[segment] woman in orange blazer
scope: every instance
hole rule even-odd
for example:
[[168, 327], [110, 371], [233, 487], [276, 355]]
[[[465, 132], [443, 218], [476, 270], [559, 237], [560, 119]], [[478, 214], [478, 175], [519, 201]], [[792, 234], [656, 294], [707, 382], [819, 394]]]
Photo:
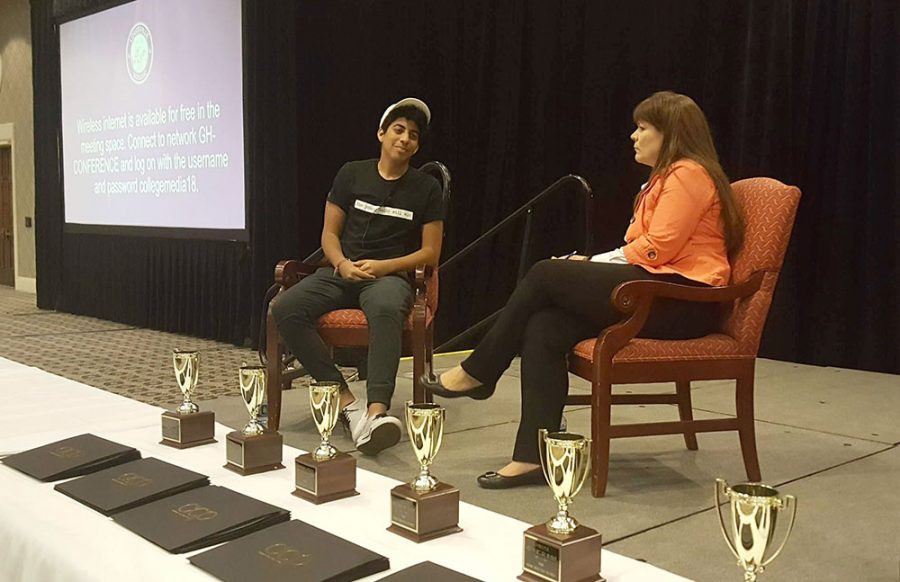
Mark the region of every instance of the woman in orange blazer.
[[[742, 245], [744, 224], [727, 177], [720, 166], [706, 118], [695, 102], [687, 96], [661, 91], [639, 103], [632, 114], [636, 127], [631, 136], [637, 162], [652, 168], [648, 182], [635, 198], [634, 213], [621, 247], [595, 256], [570, 255], [563, 260], [546, 260], [536, 263], [517, 287], [493, 327], [467, 359], [438, 378], [422, 377], [426, 386], [441, 397], [485, 399], [493, 394], [496, 383], [516, 355], [521, 355], [522, 410], [512, 461], [501, 469], [478, 476], [479, 486], [499, 489], [544, 482], [537, 444], [537, 429], [558, 430], [568, 386], [567, 355], [577, 342], [597, 335], [598, 331], [619, 321], [621, 316], [608, 299], [615, 286], [630, 280], [658, 280], [692, 286], [721, 286], [730, 280], [729, 256]], [[712, 332], [717, 321], [715, 304], [668, 301], [652, 311], [640, 336], [683, 340]]]

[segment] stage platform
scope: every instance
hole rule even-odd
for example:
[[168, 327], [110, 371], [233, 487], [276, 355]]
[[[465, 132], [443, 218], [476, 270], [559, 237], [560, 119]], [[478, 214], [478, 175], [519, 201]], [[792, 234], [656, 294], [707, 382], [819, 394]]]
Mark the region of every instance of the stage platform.
[[[799, 498], [798, 522], [785, 550], [761, 578], [768, 581], [827, 580], [897, 581], [900, 577], [900, 504], [895, 491], [900, 479], [900, 376], [762, 360], [757, 364], [756, 397], [758, 447], [764, 481]], [[713, 508], [713, 481], [719, 476], [733, 483], [745, 480], [736, 434], [700, 434], [698, 451], [685, 450], [682, 438], [671, 436], [618, 440], [613, 443], [609, 486], [606, 498], [593, 499], [585, 488], [576, 499], [572, 511], [581, 521], [603, 532], [605, 548], [691, 579], [714, 582], [742, 579], [720, 533]], [[178, 400], [171, 365], [171, 348], [199, 349], [203, 359], [198, 390], [201, 407], [215, 411], [219, 422], [237, 429], [247, 417], [237, 393], [237, 366], [256, 357], [250, 350], [211, 341], [142, 329], [86, 317], [37, 310], [33, 296], [0, 288], [0, 356], [140, 401], [165, 407]], [[533, 486], [507, 491], [484, 491], [475, 484], [477, 474], [503, 465], [509, 458], [519, 413], [518, 369], [515, 364], [502, 379], [495, 397], [483, 403], [462, 399], [444, 402], [448, 417], [444, 443], [434, 466], [435, 475], [459, 487], [465, 502], [531, 525], [547, 518], [555, 508], [548, 487]], [[309, 449], [317, 440], [301, 386], [285, 393], [282, 429], [287, 446]], [[416, 468], [409, 445], [403, 443], [373, 459], [356, 455], [361, 469], [395, 480], [405, 480]], [[733, 412], [733, 388], [725, 382], [704, 382], [694, 389], [694, 417], [718, 417]], [[621, 407], [613, 412], [619, 421], [678, 417], [674, 407]], [[402, 365], [393, 405], [399, 410], [411, 391], [410, 363]], [[570, 430], [588, 432], [588, 409], [573, 409], [566, 414]], [[7, 414], [25, 418], [4, 379]], [[453, 366], [463, 355], [438, 356], [438, 368]], [[338, 431], [334, 444], [352, 453], [352, 441]], [[572, 390], [588, 391], [586, 383], [573, 378]], [[357, 395], [365, 394], [361, 384], [353, 385]], [[122, 430], [127, 427], [103, 425], [105, 430]], [[650, 387], [627, 387], [637, 393]], [[5, 431], [3, 442], [16, 436]], [[29, 387], [15, 386], [18, 394]]]

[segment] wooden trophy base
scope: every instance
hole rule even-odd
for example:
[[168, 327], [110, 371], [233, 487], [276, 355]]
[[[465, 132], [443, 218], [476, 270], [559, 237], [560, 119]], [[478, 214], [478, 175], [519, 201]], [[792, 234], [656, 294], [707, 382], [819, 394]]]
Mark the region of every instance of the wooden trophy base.
[[334, 458], [323, 461], [318, 461], [309, 453], [295, 457], [295, 488], [294, 495], [316, 504], [324, 503], [360, 494], [355, 490], [356, 482], [356, 459], [345, 453], [338, 453]]
[[387, 530], [418, 543], [462, 531], [458, 526], [459, 508], [459, 490], [451, 485], [439, 482], [434, 490], [422, 493], [416, 491], [408, 484], [399, 485], [391, 490], [391, 524]]
[[181, 449], [217, 442], [214, 438], [214, 411], [201, 411], [193, 413], [183, 414], [173, 411], [167, 411], [161, 414], [161, 425], [162, 437], [161, 444]]
[[532, 582], [584, 582], [605, 581], [600, 575], [602, 538], [600, 532], [580, 524], [571, 534], [557, 534], [550, 532], [545, 523], [531, 527], [525, 531], [524, 538], [523, 572], [517, 579]]
[[280, 433], [273, 431], [267, 431], [260, 435], [254, 436], [246, 436], [240, 431], [233, 431], [226, 436], [226, 461], [225, 468], [245, 476], [283, 468], [282, 462], [282, 451], [283, 439]]

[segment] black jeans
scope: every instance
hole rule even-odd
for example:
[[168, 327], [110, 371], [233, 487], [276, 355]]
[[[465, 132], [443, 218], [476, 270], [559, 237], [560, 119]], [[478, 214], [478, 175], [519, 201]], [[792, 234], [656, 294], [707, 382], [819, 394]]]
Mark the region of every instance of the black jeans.
[[[568, 387], [567, 355], [578, 342], [598, 335], [601, 330], [621, 320], [623, 315], [610, 304], [610, 294], [618, 284], [633, 280], [657, 280], [696, 286], [704, 285], [677, 275], [654, 275], [637, 266], [561, 260], [544, 260], [534, 265], [516, 288], [496, 322], [462, 366], [468, 374], [485, 384], [496, 383], [516, 355], [521, 355], [521, 417], [512, 460], [540, 464], [537, 437], [538, 429], [558, 430]], [[685, 302], [670, 300], [655, 303], [640, 337], [664, 339], [684, 339], [703, 336], [713, 331], [717, 322], [718, 309], [715, 304]]]
[[334, 363], [330, 352], [317, 332], [317, 321], [323, 314], [336, 309], [362, 309], [368, 321], [369, 337], [367, 395], [368, 403], [379, 402], [389, 407], [395, 384], [402, 346], [402, 326], [412, 304], [412, 287], [404, 275], [391, 275], [372, 280], [356, 281], [344, 280], [329, 267], [318, 270], [278, 296], [271, 307], [279, 332], [291, 351], [315, 380], [345, 382]]

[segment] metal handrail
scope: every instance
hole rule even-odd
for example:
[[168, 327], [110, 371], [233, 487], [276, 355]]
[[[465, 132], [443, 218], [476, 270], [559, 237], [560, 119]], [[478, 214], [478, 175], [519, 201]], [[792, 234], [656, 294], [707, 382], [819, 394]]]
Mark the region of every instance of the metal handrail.
[[[534, 206], [562, 186], [574, 182], [585, 196], [585, 227], [587, 248], [591, 247], [593, 240], [593, 231], [592, 227], [593, 215], [591, 204], [593, 196], [591, 187], [583, 177], [573, 174], [569, 174], [560, 178], [471, 243], [440, 264], [439, 268], [444, 271], [450, 266], [468, 254], [475, 248], [504, 228], [522, 214], [530, 213]], [[527, 242], [530, 228], [527, 228], [524, 242]]]
[[[533, 211], [534, 207], [545, 198], [557, 191], [564, 185], [574, 183], [585, 196], [585, 209], [584, 213], [585, 227], [585, 252], [589, 252], [593, 245], [593, 212], [592, 203], [593, 195], [591, 187], [583, 177], [573, 174], [569, 174], [560, 178], [482, 235], [438, 266], [443, 273], [447, 268], [460, 260], [523, 214], [526, 214], [526, 223], [520, 255], [517, 281], [524, 277], [529, 248]], [[453, 345], [469, 335], [480, 330], [499, 315], [502, 309], [493, 313], [435, 348], [434, 353], [444, 352], [448, 346]]]

